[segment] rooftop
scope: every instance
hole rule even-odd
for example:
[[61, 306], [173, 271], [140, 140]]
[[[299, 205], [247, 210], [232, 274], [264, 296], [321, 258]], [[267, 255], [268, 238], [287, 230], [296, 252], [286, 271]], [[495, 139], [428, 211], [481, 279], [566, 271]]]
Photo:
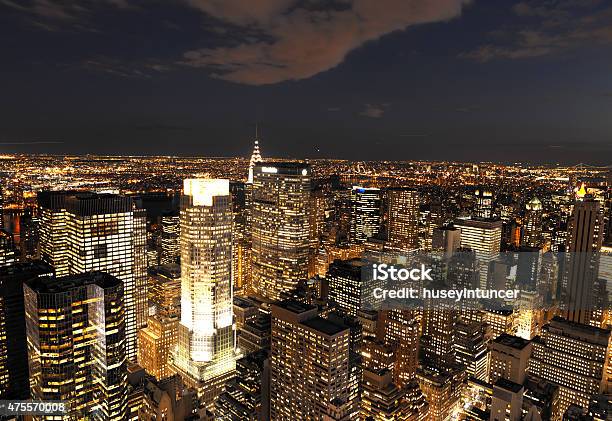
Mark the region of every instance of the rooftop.
[[496, 343], [517, 349], [522, 349], [526, 347], [530, 343], [531, 342], [527, 340], [517, 336], [510, 335], [506, 333], [502, 333], [501, 335], [496, 338], [493, 342]]

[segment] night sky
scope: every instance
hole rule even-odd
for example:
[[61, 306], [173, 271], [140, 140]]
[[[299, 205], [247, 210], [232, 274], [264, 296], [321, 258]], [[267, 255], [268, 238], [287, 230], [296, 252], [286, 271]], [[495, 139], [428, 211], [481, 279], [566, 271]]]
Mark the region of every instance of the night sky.
[[307, 158], [328, 157], [355, 159], [422, 159], [482, 161], [515, 161], [612, 164], [612, 1], [582, 0], [499, 1], [483, 0], [61, 0], [0, 0], [0, 152], [216, 156], [249, 156], [256, 122], [261, 126], [263, 156]]

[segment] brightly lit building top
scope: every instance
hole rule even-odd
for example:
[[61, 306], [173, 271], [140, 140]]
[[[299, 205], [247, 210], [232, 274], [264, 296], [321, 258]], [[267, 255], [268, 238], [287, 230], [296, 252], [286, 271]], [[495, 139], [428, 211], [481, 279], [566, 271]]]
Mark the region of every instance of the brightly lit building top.
[[526, 208], [528, 210], [534, 210], [534, 211], [538, 210], [542, 210], [542, 204], [540, 200], [536, 197], [534, 197], [527, 203]]
[[256, 127], [256, 132], [255, 136], [253, 153], [252, 153], [249, 165], [248, 179], [248, 183], [253, 183], [253, 170], [256, 163], [262, 162], [262, 158], [259, 147], [259, 139], [257, 125]]
[[229, 179], [184, 179], [184, 194], [192, 197], [192, 202], [194, 206], [212, 206], [213, 202], [213, 197], [218, 196], [229, 196]]

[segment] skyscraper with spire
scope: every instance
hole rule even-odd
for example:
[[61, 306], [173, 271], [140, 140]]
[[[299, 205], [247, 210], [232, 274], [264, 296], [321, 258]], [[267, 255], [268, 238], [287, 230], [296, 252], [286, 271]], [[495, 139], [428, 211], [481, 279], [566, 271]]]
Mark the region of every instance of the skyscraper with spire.
[[258, 125], [256, 125], [253, 153], [252, 153], [249, 165], [248, 180], [249, 185], [253, 183], [253, 173], [254, 167], [256, 163], [262, 162], [262, 157], [260, 153], [259, 144]]

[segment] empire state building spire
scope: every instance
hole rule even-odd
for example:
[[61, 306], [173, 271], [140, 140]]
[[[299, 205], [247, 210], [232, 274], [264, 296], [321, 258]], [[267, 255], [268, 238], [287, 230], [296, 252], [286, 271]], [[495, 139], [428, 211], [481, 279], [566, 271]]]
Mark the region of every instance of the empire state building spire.
[[256, 125], [254, 145], [253, 153], [252, 153], [249, 166], [248, 179], [248, 183], [253, 183], [253, 170], [255, 164], [262, 161], [262, 158], [260, 152], [259, 145], [258, 126]]

